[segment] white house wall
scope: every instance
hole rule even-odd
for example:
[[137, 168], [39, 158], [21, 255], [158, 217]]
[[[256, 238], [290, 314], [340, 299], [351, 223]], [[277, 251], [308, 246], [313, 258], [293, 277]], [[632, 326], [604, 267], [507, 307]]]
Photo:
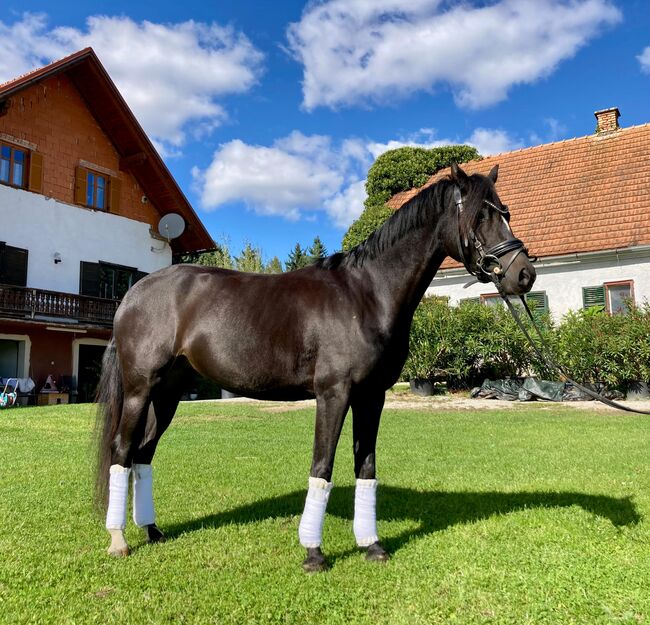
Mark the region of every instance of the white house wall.
[[[633, 280], [634, 300], [639, 304], [646, 300], [650, 301], [650, 250], [644, 248], [602, 253], [588, 254], [571, 258], [546, 259], [542, 262], [535, 263], [537, 277], [532, 291], [546, 291], [549, 308], [555, 320], [559, 320], [570, 310], [583, 308], [582, 287], [598, 286], [608, 282]], [[446, 270], [438, 273], [427, 291], [427, 295], [448, 296], [451, 304], [456, 304], [462, 299], [478, 297], [487, 294], [497, 294], [493, 285], [476, 283], [467, 288], [462, 288], [472, 277], [463, 270]]]
[[[27, 283], [28, 287], [78, 294], [80, 283], [80, 261], [95, 262], [102, 261], [130, 267], [149, 273], [170, 265], [172, 260], [171, 249], [165, 242], [152, 239], [148, 224], [105, 212], [92, 210], [60, 202], [42, 195], [0, 185], [0, 240], [8, 245], [29, 250]], [[53, 255], [58, 252], [63, 262], [55, 264]]]

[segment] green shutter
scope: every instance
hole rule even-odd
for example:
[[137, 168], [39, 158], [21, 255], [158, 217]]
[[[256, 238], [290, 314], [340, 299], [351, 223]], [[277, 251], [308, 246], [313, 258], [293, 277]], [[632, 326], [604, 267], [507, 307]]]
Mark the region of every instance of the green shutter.
[[100, 296], [100, 265], [97, 263], [93, 263], [81, 261], [80, 266], [80, 294], [83, 295], [98, 297]]
[[26, 286], [27, 280], [28, 252], [26, 249], [17, 248], [4, 244], [0, 244], [0, 283], [16, 286]]
[[606, 305], [605, 286], [595, 286], [593, 287], [583, 287], [582, 291], [583, 297], [583, 308], [589, 308], [595, 306], [600, 307], [604, 309]]
[[529, 292], [525, 297], [528, 304], [534, 314], [539, 315], [547, 314], [549, 311], [547, 295], [545, 291], [541, 291], [537, 292]]

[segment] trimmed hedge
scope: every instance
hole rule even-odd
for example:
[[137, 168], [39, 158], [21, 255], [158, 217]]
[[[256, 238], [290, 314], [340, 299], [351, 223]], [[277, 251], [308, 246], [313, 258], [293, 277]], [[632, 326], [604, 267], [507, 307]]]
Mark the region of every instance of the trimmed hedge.
[[[474, 302], [464, 302], [457, 306], [449, 306], [446, 299], [431, 297], [423, 300], [416, 311], [411, 329], [409, 357], [402, 372], [405, 379], [446, 380], [451, 388], [467, 388], [481, 383], [486, 378], [496, 379], [531, 374], [547, 379], [556, 379], [536, 357], [535, 353], [505, 307], [489, 306]], [[580, 382], [603, 382], [611, 388], [625, 390], [631, 381], [650, 381], [650, 303], [631, 308], [629, 314], [610, 315], [595, 308], [568, 313], [558, 325], [553, 325], [547, 314], [539, 317], [543, 333], [557, 361], [571, 377]]]

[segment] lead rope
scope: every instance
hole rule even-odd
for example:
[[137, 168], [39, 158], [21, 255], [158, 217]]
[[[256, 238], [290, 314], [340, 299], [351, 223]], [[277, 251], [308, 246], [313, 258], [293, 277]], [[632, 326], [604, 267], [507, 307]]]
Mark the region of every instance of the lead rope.
[[568, 382], [580, 390], [594, 399], [614, 408], [625, 411], [640, 414], [650, 415], [650, 411], [639, 410], [624, 405], [609, 399], [598, 393], [578, 383], [569, 377], [564, 371], [546, 352], [550, 352], [550, 349], [540, 330], [524, 297], [519, 296], [525, 310], [540, 341], [540, 346], [536, 345], [522, 321], [517, 311], [502, 288], [499, 279], [495, 277], [493, 280], [501, 296], [505, 302], [512, 316], [527, 339], [538, 357], [551, 371], [555, 371], [563, 382]]

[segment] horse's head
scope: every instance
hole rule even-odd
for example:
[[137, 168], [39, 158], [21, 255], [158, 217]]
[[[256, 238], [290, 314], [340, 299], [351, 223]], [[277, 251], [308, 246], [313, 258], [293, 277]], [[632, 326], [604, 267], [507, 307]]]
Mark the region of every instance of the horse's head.
[[494, 282], [498, 289], [507, 295], [517, 295], [525, 293], [531, 289], [536, 277], [536, 273], [523, 242], [515, 238], [509, 224], [510, 216], [508, 209], [501, 201], [495, 188], [498, 172], [498, 164], [493, 168], [487, 176], [476, 174], [469, 176], [455, 164], [451, 168], [451, 191], [457, 216], [455, 237], [458, 243], [450, 254], [455, 260], [463, 263], [468, 271], [483, 283]]

